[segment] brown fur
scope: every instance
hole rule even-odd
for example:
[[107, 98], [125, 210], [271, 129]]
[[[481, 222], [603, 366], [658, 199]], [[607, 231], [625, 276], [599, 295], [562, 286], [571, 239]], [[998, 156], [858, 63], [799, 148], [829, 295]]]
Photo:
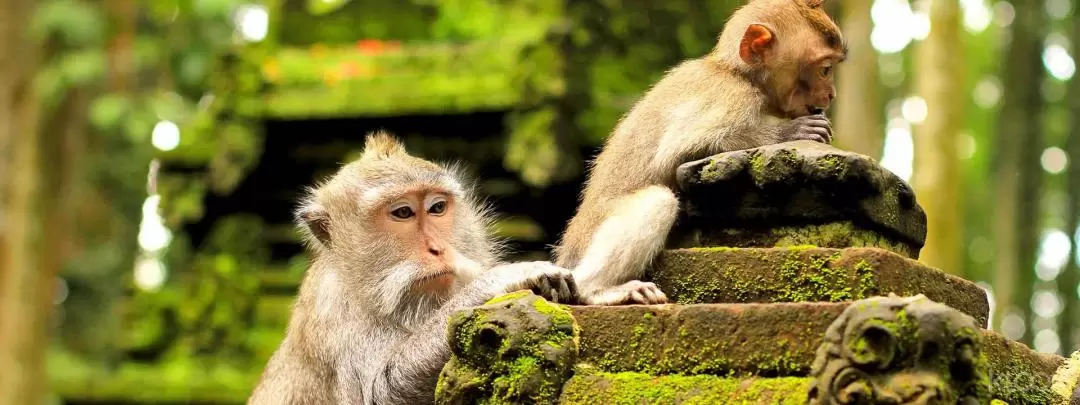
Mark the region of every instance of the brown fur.
[[[575, 277], [586, 303], [605, 304], [628, 302], [655, 303], [667, 301], [660, 291], [645, 283], [636, 283], [634, 288], [621, 288], [624, 283], [643, 277], [645, 268], [660, 251], [677, 214], [678, 203], [673, 193], [676, 167], [683, 163], [718, 153], [799, 139], [830, 140], [831, 130], [825, 116], [812, 114], [813, 106], [823, 111], [830, 103], [834, 93], [831, 73], [822, 67], [843, 60], [846, 50], [838, 27], [823, 11], [819, 0], [754, 0], [733, 13], [712, 52], [701, 58], [685, 61], [668, 72], [621, 120], [592, 164], [580, 205], [556, 249], [556, 262], [560, 267], [575, 268]], [[643, 291], [659, 298], [642, 301], [633, 294]], [[602, 300], [589, 297], [601, 295], [608, 297]], [[616, 288], [614, 295], [604, 292]]]

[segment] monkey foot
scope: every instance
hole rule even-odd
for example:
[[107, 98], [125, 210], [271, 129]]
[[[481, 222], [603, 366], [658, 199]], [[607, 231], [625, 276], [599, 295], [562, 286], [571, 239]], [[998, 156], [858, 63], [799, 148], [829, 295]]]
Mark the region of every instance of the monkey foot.
[[666, 296], [653, 282], [644, 282], [637, 280], [633, 280], [618, 286], [604, 289], [582, 297], [581, 302], [586, 305], [608, 305], [641, 304], [649, 305], [654, 304], [663, 304], [669, 302]]

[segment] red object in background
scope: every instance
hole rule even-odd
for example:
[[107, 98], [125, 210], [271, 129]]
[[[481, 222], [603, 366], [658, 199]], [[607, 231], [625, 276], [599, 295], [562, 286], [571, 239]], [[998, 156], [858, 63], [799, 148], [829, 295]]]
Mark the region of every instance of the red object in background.
[[356, 46], [362, 53], [373, 54], [377, 54], [383, 52], [385, 45], [382, 41], [376, 40], [366, 39], [368, 40], [359, 40], [356, 42]]

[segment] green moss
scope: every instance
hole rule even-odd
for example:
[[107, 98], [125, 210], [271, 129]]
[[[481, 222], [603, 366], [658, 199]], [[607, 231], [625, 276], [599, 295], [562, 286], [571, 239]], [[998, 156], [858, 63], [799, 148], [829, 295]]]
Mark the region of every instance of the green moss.
[[757, 178], [761, 177], [766, 171], [766, 160], [764, 156], [759, 152], [755, 151], [750, 159], [750, 168], [754, 177]]
[[527, 290], [521, 290], [501, 295], [491, 299], [487, 301], [484, 305], [489, 305], [496, 304], [504, 302], [516, 300], [527, 296], [532, 294], [532, 292]]
[[[545, 299], [541, 298], [533, 301], [533, 307], [542, 314], [549, 316], [554, 324], [559, 325], [564, 325], [573, 324], [574, 320], [572, 315], [568, 308], [564, 305], [556, 304], [550, 302]], [[530, 294], [527, 292], [521, 296]]]
[[715, 182], [719, 180], [720, 171], [720, 167], [716, 160], [710, 160], [701, 170], [699, 174], [700, 179], [704, 182], [708, 183]]
[[[438, 403], [454, 403], [463, 398], [494, 404], [501, 403], [544, 402], [556, 398], [577, 356], [579, 328], [568, 308], [547, 301], [525, 290], [505, 295], [492, 300], [486, 305], [458, 313], [451, 323], [451, 336], [454, 355], [443, 371], [436, 394]], [[492, 338], [478, 341], [478, 336], [487, 336]]]
[[816, 162], [818, 166], [830, 174], [837, 175], [841, 174], [846, 168], [846, 164], [843, 158], [837, 155], [827, 155], [817, 160]]
[[740, 249], [736, 247], [720, 246], [709, 246], [705, 247], [693, 247], [685, 249], [689, 251], [702, 252], [725, 252], [736, 251]]
[[[766, 301], [773, 302], [845, 301], [863, 298], [874, 289], [873, 267], [865, 260], [853, 267], [836, 264], [842, 255], [842, 251], [831, 251], [826, 255], [814, 252], [815, 245], [798, 245], [785, 248], [786, 256], [774, 269], [774, 274], [767, 274], [768, 268], [749, 268], [750, 264], [767, 266], [772, 263], [771, 257], [763, 263], [755, 261], [744, 266], [737, 263], [724, 264], [724, 277], [691, 277], [694, 272], [715, 268], [715, 264], [710, 262], [696, 262], [700, 260], [711, 260], [711, 255], [681, 254], [677, 263], [673, 263], [669, 260], [660, 262], [664, 269], [671, 267], [690, 274], [666, 274], [667, 269], [654, 273], [654, 278], [678, 303], [737, 302], [757, 301], [756, 297], [764, 297]], [[686, 251], [700, 253], [727, 252], [743, 252], [736, 248], [693, 248]], [[721, 301], [717, 301], [717, 293], [728, 297]]]
[[884, 235], [878, 232], [861, 227], [849, 221], [793, 226], [780, 226], [764, 228], [730, 228], [705, 230], [700, 237], [700, 243], [704, 245], [738, 247], [789, 247], [812, 246], [836, 248], [859, 247], [875, 247], [889, 250], [908, 257], [913, 257], [919, 251], [916, 247]]
[[604, 398], [605, 404], [677, 403], [684, 404], [757, 404], [761, 403], [780, 404], [805, 404], [805, 395], [811, 382], [808, 378], [793, 377], [771, 378], [733, 378], [699, 375], [690, 376], [678, 375], [660, 376], [638, 373], [598, 373], [587, 375], [579, 373], [567, 383], [560, 398], [560, 404], [576, 404], [595, 403], [597, 398]]

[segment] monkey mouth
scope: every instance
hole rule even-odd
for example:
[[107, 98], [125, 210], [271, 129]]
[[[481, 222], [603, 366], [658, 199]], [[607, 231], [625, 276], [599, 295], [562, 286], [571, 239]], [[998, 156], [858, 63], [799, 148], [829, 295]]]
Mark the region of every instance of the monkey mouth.
[[807, 106], [807, 111], [808, 111], [810, 115], [814, 115], [823, 114], [825, 110], [824, 108], [815, 106]]
[[451, 280], [444, 280], [446, 281], [450, 281], [453, 279], [454, 275], [453, 271], [449, 268], [442, 268], [435, 271], [430, 272], [423, 275], [416, 280], [415, 284], [420, 285], [424, 285], [441, 278], [447, 278]]

